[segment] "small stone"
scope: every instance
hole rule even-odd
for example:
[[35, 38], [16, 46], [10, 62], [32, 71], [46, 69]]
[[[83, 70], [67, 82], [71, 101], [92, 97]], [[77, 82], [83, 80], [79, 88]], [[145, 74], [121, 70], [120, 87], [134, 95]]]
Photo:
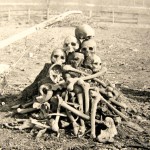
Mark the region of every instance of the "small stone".
[[30, 52], [29, 55], [30, 59], [31, 58], [33, 57], [33, 53]]
[[6, 105], [5, 104], [5, 102], [1, 102], [2, 106]]

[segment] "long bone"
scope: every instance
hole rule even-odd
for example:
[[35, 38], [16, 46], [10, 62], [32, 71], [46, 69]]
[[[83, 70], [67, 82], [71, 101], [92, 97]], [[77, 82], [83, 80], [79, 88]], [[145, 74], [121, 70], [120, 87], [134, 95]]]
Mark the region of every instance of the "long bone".
[[[116, 99], [119, 97], [114, 96], [111, 98], [109, 98], [109, 101], [114, 104], [125, 109], [127, 108], [127, 105], [124, 103], [116, 101]], [[99, 91], [102, 95], [103, 94], [107, 96], [107, 93], [104, 88], [100, 88]], [[95, 88], [94, 86], [93, 89]]]
[[83, 89], [85, 100], [85, 114], [89, 115], [89, 94], [90, 84], [85, 82], [81, 79], [80, 78], [77, 82], [77, 84], [81, 86]]
[[92, 79], [99, 83], [104, 87], [108, 86], [105, 84], [105, 83], [98, 79], [96, 78], [102, 75], [107, 71], [106, 67], [104, 67], [101, 69], [102, 70], [92, 75], [90, 75], [84, 72], [74, 68], [70, 65], [65, 65], [64, 67], [63, 65], [63, 70], [66, 71], [70, 71], [77, 72], [77, 73], [85, 75], [85, 77], [80, 77], [84, 80], [88, 80]]
[[[123, 118], [124, 120], [127, 121], [128, 117], [116, 109], [114, 106], [111, 104], [105, 99], [101, 96], [101, 101], [105, 102], [108, 105], [109, 108], [111, 108], [116, 114], [119, 115], [121, 118]], [[110, 101], [112, 100], [112, 102], [115, 102], [113, 99], [110, 99]], [[119, 103], [116, 102], [116, 104], [118, 104], [119, 105]], [[91, 88], [91, 89], [94, 89], [94, 88]], [[121, 105], [120, 106], [121, 106]]]
[[[69, 83], [67, 87], [68, 90], [74, 90], [72, 89], [77, 90], [78, 90], [76, 85], [76, 88], [74, 88], [75, 83], [76, 84], [81, 86], [83, 90], [85, 99], [85, 114], [89, 115], [89, 94], [90, 84], [83, 81], [82, 78], [69, 78], [68, 81]], [[83, 97], [82, 94], [78, 95], [80, 93], [76, 91], [78, 94], [76, 95], [80, 96], [77, 98], [80, 99], [79, 102], [80, 105], [81, 101], [83, 101], [81, 97]]]
[[22, 114], [33, 112], [39, 110], [36, 108], [28, 108], [22, 109], [24, 108], [18, 108], [17, 111], [17, 113]]
[[[77, 110], [69, 105], [64, 101], [63, 100], [58, 94], [57, 96], [60, 102], [60, 105], [64, 108], [72, 112], [78, 116], [86, 120], [90, 120], [90, 116], [89, 116], [85, 114], [80, 111]], [[104, 123], [104, 122], [96, 119], [95, 122], [99, 124]]]
[[51, 129], [51, 127], [36, 120], [37, 119], [30, 118], [31, 123], [35, 125], [35, 127], [40, 128], [38, 129], [48, 128], [46, 129]]
[[91, 115], [91, 136], [92, 138], [96, 138], [96, 133], [95, 128], [96, 128], [95, 124], [95, 120], [97, 108], [98, 103], [101, 99], [101, 97], [102, 97], [98, 91], [99, 90], [93, 91], [95, 90], [90, 90], [90, 96], [92, 99]]
[[77, 136], [79, 131], [79, 127], [80, 127], [78, 123], [77, 123], [75, 118], [74, 120], [74, 118], [70, 111], [66, 110], [67, 115], [71, 122], [72, 123], [74, 135]]
[[127, 121], [128, 117], [119, 111], [114, 107], [112, 106], [114, 105], [112, 105], [106, 100], [102, 97], [101, 100], [107, 104], [109, 108], [110, 108], [117, 114], [126, 121]]
[[[84, 119], [88, 120], [91, 118], [89, 116], [85, 114], [80, 111], [77, 110], [70, 106], [65, 102], [63, 100], [60, 96], [57, 96], [60, 102], [60, 105], [65, 108], [69, 110], [75, 114], [83, 118]], [[127, 121], [128, 117], [119, 111], [108, 102], [107, 103], [107, 99], [106, 101], [102, 96], [102, 99], [101, 100], [105, 102], [112, 110], [126, 121]], [[99, 123], [103, 123], [101, 121], [97, 120], [95, 120], [95, 122]]]
[[[78, 102], [80, 107], [80, 111], [83, 113], [84, 112], [83, 105], [83, 91], [81, 87], [81, 86], [75, 84], [74, 91], [77, 95]], [[80, 130], [82, 136], [84, 133], [85, 133], [86, 129], [84, 120], [81, 118], [80, 119], [80, 125], [81, 123]]]
[[[57, 133], [57, 137], [59, 137], [60, 133], [59, 132], [59, 127], [58, 122], [59, 124], [60, 115], [56, 115], [55, 120], [52, 120], [51, 125], [51, 129], [55, 132]], [[58, 102], [57, 113], [59, 114], [60, 113], [60, 109], [61, 107], [59, 103], [59, 100]]]
[[127, 109], [127, 105], [125, 103], [116, 101], [114, 98], [110, 98], [109, 101], [110, 101], [114, 104], [123, 108], [126, 110]]

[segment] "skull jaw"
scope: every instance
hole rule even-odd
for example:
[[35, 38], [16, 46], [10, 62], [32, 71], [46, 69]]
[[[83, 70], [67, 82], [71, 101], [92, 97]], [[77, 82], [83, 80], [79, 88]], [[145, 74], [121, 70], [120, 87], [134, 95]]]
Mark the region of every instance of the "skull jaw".
[[85, 57], [93, 58], [93, 56], [95, 53], [95, 51], [91, 52], [87, 51], [84, 53]]
[[101, 66], [95, 67], [96, 66], [92, 66], [92, 68], [91, 68], [93, 72], [94, 73], [100, 72], [99, 71], [103, 68]]
[[93, 65], [92, 67], [92, 61], [93, 63], [92, 56], [94, 55], [89, 54], [91, 55], [87, 55], [87, 57], [85, 54], [85, 58], [84, 62], [83, 62], [85, 67], [91, 69], [92, 69]]
[[77, 62], [73, 60], [71, 62], [71, 66], [75, 68], [80, 67], [81, 66], [81, 62]]
[[73, 53], [69, 53], [68, 57], [68, 61], [66, 61], [70, 64], [71, 64], [72, 67], [76, 68], [82, 65], [83, 64], [84, 56], [82, 53], [76, 52], [71, 52]]

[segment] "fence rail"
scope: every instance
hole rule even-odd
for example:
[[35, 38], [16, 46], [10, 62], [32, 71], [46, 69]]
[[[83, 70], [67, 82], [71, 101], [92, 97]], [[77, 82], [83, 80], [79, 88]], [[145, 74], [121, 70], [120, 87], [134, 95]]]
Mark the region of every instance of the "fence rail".
[[[100, 5], [101, 6], [90, 6], [90, 5], [86, 7], [82, 5], [83, 6], [79, 5], [81, 6], [77, 8], [80, 9], [86, 17], [88, 17], [91, 21], [98, 22], [108, 22], [112, 23], [139, 24], [143, 24], [150, 25], [150, 8], [144, 8], [132, 7], [118, 6], [120, 7], [108, 6], [108, 7]], [[64, 3], [66, 4], [61, 6], [60, 7], [53, 5], [52, 5], [48, 7], [42, 7], [37, 9], [27, 8], [19, 10], [17, 9], [6, 9], [0, 10], [0, 15], [1, 21], [9, 21], [13, 19], [18, 17], [21, 18], [21, 17], [25, 20], [29, 22], [31, 20], [37, 19], [37, 18], [41, 20], [49, 19], [50, 16], [57, 15], [61, 12], [65, 10], [72, 9], [72, 7], [68, 7], [65, 5], [68, 3]], [[92, 9], [95, 8], [97, 9]]]

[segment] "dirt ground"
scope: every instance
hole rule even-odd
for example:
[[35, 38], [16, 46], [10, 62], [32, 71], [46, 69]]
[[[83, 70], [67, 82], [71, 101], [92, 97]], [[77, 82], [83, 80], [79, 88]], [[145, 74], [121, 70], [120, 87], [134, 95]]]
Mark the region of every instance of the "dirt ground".
[[[10, 107], [18, 103], [16, 99], [17, 95], [28, 85], [32, 83], [34, 79], [43, 67], [46, 62], [50, 62], [50, 55], [53, 49], [57, 47], [61, 47], [64, 39], [67, 35], [74, 34], [74, 26], [69, 26], [69, 27], [58, 24], [56, 25], [39, 31], [5, 48], [0, 50], [1, 55], [0, 60], [1, 63], [11, 64], [15, 64], [24, 51], [25, 53], [23, 57], [15, 66], [7, 77], [8, 85], [5, 91], [4, 97], [0, 99], [0, 145], [0, 149], [19, 149], [23, 150], [37, 149], [41, 150], [46, 149], [63, 150], [96, 149], [94, 150], [103, 149], [122, 149], [126, 150], [131, 149], [148, 149], [148, 143], [150, 147], [150, 80], [150, 29], [148, 28], [118, 27], [120, 26], [90, 24], [95, 28], [96, 35], [95, 39], [97, 43], [97, 53], [108, 68], [108, 72], [106, 76], [112, 83], [115, 83], [117, 88], [121, 91], [124, 96], [133, 106], [135, 110], [131, 116], [132, 120], [141, 126], [145, 131], [141, 133], [135, 132], [135, 135], [130, 134], [128, 128], [124, 130], [126, 134], [120, 135], [122, 134], [117, 135], [113, 144], [102, 144], [94, 141], [88, 137], [78, 138], [75, 137], [69, 133], [64, 134], [64, 130], [60, 131], [62, 132], [59, 139], [56, 138], [55, 134], [47, 134], [39, 140], [37, 140], [31, 135], [29, 130], [21, 131], [4, 128], [2, 124], [6, 122], [13, 122], [15, 118], [7, 117], [5, 116], [12, 111]], [[0, 40], [4, 39], [11, 35], [24, 30], [30, 26], [27, 24], [7, 24], [9, 25], [0, 27]], [[142, 143], [135, 142], [137, 138]], [[3, 101], [6, 105], [1, 105]]]

